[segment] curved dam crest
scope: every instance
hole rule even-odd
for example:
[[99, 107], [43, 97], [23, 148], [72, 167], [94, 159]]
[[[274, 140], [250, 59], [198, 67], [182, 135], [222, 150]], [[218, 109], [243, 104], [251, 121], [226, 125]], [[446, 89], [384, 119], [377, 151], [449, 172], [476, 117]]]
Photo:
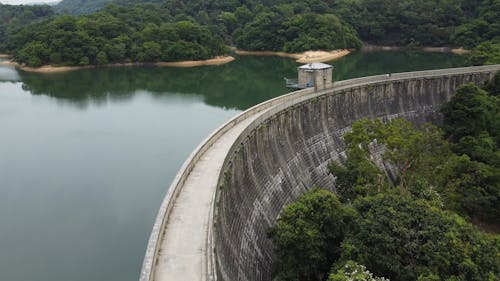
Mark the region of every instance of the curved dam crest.
[[140, 281], [161, 280], [241, 280], [250, 281], [271, 280], [273, 253], [273, 246], [266, 235], [267, 229], [274, 224], [282, 208], [314, 185], [334, 190], [334, 181], [327, 171], [327, 165], [331, 160], [340, 161], [345, 158], [345, 147], [342, 134], [351, 129], [352, 123], [361, 118], [380, 118], [385, 120], [402, 117], [417, 125], [427, 122], [441, 123], [439, 108], [444, 102], [448, 101], [460, 85], [471, 83], [481, 86], [499, 69], [500, 65], [401, 73], [388, 77], [384, 75], [360, 78], [336, 82], [332, 88], [318, 92], [308, 89], [281, 96], [253, 107], [237, 116], [219, 128], [200, 145], [185, 162], [171, 186], [160, 208], [149, 242], [140, 277]]

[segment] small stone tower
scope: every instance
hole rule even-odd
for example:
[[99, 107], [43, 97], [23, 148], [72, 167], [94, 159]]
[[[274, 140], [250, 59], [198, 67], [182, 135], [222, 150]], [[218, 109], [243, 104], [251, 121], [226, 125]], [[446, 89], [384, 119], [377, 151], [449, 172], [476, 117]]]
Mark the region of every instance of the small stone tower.
[[328, 64], [320, 63], [311, 63], [298, 67], [298, 85], [305, 85], [308, 87], [315, 87], [316, 91], [325, 89], [329, 88], [333, 86], [332, 75], [333, 70], [333, 66]]

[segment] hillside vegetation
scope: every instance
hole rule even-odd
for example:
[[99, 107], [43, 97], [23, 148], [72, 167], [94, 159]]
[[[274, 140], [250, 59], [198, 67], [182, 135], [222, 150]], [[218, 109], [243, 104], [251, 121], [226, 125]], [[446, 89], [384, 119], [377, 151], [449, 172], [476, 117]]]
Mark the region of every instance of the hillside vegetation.
[[146, 3], [162, 4], [170, 9], [173, 14], [190, 16], [199, 21], [209, 21], [215, 24], [218, 20], [229, 21], [240, 26], [268, 9], [288, 17], [294, 14], [310, 13], [315, 14], [333, 14], [351, 25], [356, 29], [363, 40], [374, 44], [395, 45], [432, 45], [436, 46], [452, 44], [469, 48], [480, 42], [498, 38], [500, 30], [498, 19], [500, 11], [500, 0], [468, 0], [448, 1], [426, 0], [421, 1], [411, 0], [394, 1], [388, 0], [307, 0], [303, 1], [281, 0], [254, 1], [226, 0], [207, 1], [195, 0], [186, 1], [178, 0], [143, 0], [139, 1], [123, 0], [64, 0], [56, 7], [67, 7], [67, 11], [72, 14], [80, 14], [74, 10], [83, 9], [92, 12], [101, 8], [107, 3], [112, 3], [116, 5], [134, 5]]
[[152, 3], [161, 4], [165, 0], [63, 0], [53, 7], [57, 13], [64, 14], [79, 15], [90, 14], [95, 12], [103, 8], [108, 4], [112, 3], [117, 5], [128, 6], [133, 6], [141, 4]]
[[35, 6], [13, 5], [5, 5], [0, 3], [0, 52], [5, 49], [7, 34], [11, 34], [14, 33], [24, 26], [31, 24], [31, 23], [43, 20], [52, 16], [55, 14], [53, 10], [50, 6], [45, 5]]
[[171, 17], [166, 11], [145, 6], [140, 6], [130, 9], [114, 6], [110, 6], [95, 14], [80, 17], [62, 16], [24, 30], [12, 36], [9, 42], [8, 49], [13, 51], [16, 60], [34, 66], [39, 66], [47, 64], [86, 65], [91, 64], [96, 65], [123, 62], [132, 62], [177, 61], [191, 59], [200, 60], [209, 58], [226, 53], [227, 49], [222, 39], [211, 32], [207, 27], [191, 21], [183, 21], [171, 22]]
[[[223, 40], [224, 44], [246, 50], [264, 50], [298, 52], [313, 49], [359, 48], [362, 41], [373, 44], [408, 46], [455, 46], [474, 49], [471, 59], [472, 64], [497, 63], [500, 58], [500, 0], [460, 0], [456, 1], [420, 0], [307, 0], [303, 1], [277, 0], [256, 1], [226, 0], [203, 1], [199, 0], [147, 0], [139, 1], [123, 0], [105, 1], [65, 0], [57, 6], [58, 11], [76, 14], [92, 12], [109, 2], [114, 5], [92, 14], [73, 18], [75, 22], [92, 21], [97, 25], [105, 25], [114, 20], [128, 33], [131, 40], [127, 54], [114, 61], [135, 61], [137, 57], [132, 49], [143, 48], [149, 53], [160, 51], [160, 55], [142, 56], [143, 60], [152, 61], [172, 58], [166, 53], [169, 48], [165, 42], [180, 40], [194, 44], [204, 44], [198, 39], [178, 39], [166, 31], [142, 41], [148, 31], [158, 29], [162, 25], [188, 21], [207, 29], [211, 41]], [[52, 60], [49, 53], [28, 60], [26, 55], [35, 57], [38, 52], [32, 52], [29, 38], [11, 34], [8, 49], [19, 62], [31, 65], [37, 62], [57, 64], [77, 64], [84, 62], [95, 63], [94, 54], [88, 53], [78, 59], [64, 60]], [[42, 38], [52, 52], [59, 50], [51, 47], [56, 39], [39, 33], [48, 32], [55, 33], [68, 31], [56, 23], [62, 19], [54, 19], [50, 22], [32, 26], [25, 33], [33, 35], [38, 41]], [[123, 31], [114, 31], [103, 36], [77, 24], [74, 31], [95, 41], [101, 40], [116, 41]], [[204, 57], [200, 54], [220, 54], [221, 47], [202, 46], [207, 50], [203, 50], [182, 52], [182, 57], [194, 59]], [[117, 57], [102, 48], [108, 58]], [[68, 43], [65, 48], [69, 50], [75, 47]], [[146, 42], [156, 43], [144, 46]], [[18, 54], [24, 48], [24, 55]]]

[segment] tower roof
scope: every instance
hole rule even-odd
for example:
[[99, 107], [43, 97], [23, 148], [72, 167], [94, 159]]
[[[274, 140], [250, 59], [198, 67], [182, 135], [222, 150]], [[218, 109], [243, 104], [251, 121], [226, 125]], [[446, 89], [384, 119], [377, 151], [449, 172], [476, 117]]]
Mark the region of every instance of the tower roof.
[[334, 67], [331, 65], [326, 64], [318, 62], [313, 62], [315, 63], [311, 63], [300, 66], [299, 69], [305, 69], [318, 70], [332, 68]]

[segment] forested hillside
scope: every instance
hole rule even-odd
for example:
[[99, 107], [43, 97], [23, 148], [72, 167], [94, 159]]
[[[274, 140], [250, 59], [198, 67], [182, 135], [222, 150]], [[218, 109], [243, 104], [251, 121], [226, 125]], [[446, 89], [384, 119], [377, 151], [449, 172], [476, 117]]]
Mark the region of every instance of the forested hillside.
[[[411, 0], [394, 1], [390, 0], [309, 0], [301, 1], [281, 0], [261, 1], [264, 6], [273, 7], [278, 11], [284, 12], [324, 14], [334, 14], [344, 21], [352, 25], [359, 34], [362, 40], [373, 44], [394, 45], [431, 45], [435, 46], [448, 45], [464, 46], [469, 48], [481, 41], [489, 40], [500, 35], [498, 16], [500, 9], [500, 0], [482, 0], [472, 1], [468, 0], [448, 1], [426, 0], [421, 1]], [[245, 6], [250, 9], [253, 15], [260, 14], [263, 10], [259, 3]], [[467, 33], [478, 31], [472, 38], [468, 38]], [[244, 3], [240, 1], [240, 14]], [[237, 7], [233, 10], [225, 9], [229, 12], [236, 12]]]
[[465, 0], [449, 1], [427, 0], [404, 0], [400, 1], [386, 0], [306, 0], [302, 1], [282, 0], [251, 1], [233, 0], [218, 0], [210, 1], [192, 0], [188, 1], [176, 0], [65, 0], [57, 5], [57, 9], [74, 14], [89, 13], [101, 8], [107, 3], [112, 3], [118, 5], [135, 5], [143, 3], [164, 4], [174, 15], [188, 15], [199, 21], [216, 23], [219, 19], [234, 24], [242, 23], [240, 17], [248, 8], [252, 15], [251, 19], [256, 19], [256, 15], [270, 11], [263, 7], [270, 8], [276, 14], [288, 17], [294, 14], [312, 13], [317, 14], [333, 14], [352, 25], [359, 33], [360, 37], [365, 41], [376, 44], [393, 45], [429, 45], [438, 46], [451, 44], [470, 48], [480, 42], [497, 38], [500, 34], [500, 25], [498, 21], [500, 10], [500, 0]]
[[53, 7], [57, 12], [63, 14], [80, 15], [93, 13], [103, 8], [108, 4], [112, 3], [117, 5], [132, 6], [148, 3], [155, 3], [159, 4], [165, 1], [163, 0], [63, 0]]
[[[173, 24], [180, 21], [188, 21], [206, 28], [211, 36], [224, 39], [224, 44], [246, 50], [265, 50], [295, 52], [317, 49], [358, 48], [364, 42], [372, 44], [416, 47], [421, 46], [447, 46], [462, 47], [475, 50], [470, 60], [474, 64], [495, 63], [500, 61], [500, 0], [464, 0], [450, 1], [428, 0], [307, 0], [303, 1], [281, 0], [252, 1], [232, 0], [214, 0], [210, 1], [194, 0], [143, 0], [139, 1], [125, 0], [112, 0], [114, 7], [105, 9], [93, 14], [74, 19], [76, 23], [89, 20], [99, 25], [104, 25], [114, 16], [125, 31], [136, 35], [128, 37], [131, 41], [125, 56], [117, 56], [124, 60], [109, 60], [114, 61], [136, 60], [135, 50], [139, 45], [147, 52], [156, 53], [159, 49], [161, 54], [154, 56], [143, 56], [148, 62], [172, 57], [166, 53], [166, 41], [177, 41], [176, 37], [170, 38], [168, 32], [142, 40], [143, 32], [158, 29], [163, 24]], [[35, 62], [59, 64], [74, 64], [78, 59], [64, 60], [54, 60], [48, 55], [29, 60], [27, 57], [36, 54], [26, 45], [30, 43], [27, 36], [23, 36], [12, 36], [9, 51], [15, 54], [18, 61], [31, 65]], [[65, 0], [58, 5], [58, 10], [76, 14], [90, 12], [106, 4], [106, 0]], [[39, 41], [43, 39], [49, 48], [53, 44], [52, 37], [43, 37], [39, 32], [46, 31], [48, 25], [55, 34], [61, 26], [49, 22], [43, 26], [36, 26], [22, 33], [32, 35]], [[116, 37], [123, 34], [108, 34], [100, 39], [96, 38], [94, 33], [78, 23], [74, 31], [84, 37], [89, 36], [93, 41], [106, 40], [120, 40]], [[182, 57], [201, 58], [204, 50], [195, 51], [192, 57], [191, 50], [182, 54]], [[96, 62], [92, 54], [81, 57], [78, 62], [86, 63], [86, 56], [91, 64]], [[203, 45], [199, 39], [194, 40], [183, 38], [184, 41]], [[117, 57], [102, 48], [108, 58]], [[127, 15], [135, 20], [128, 20], [119, 15]], [[64, 46], [68, 51], [75, 46]], [[209, 55], [221, 52], [208, 51]], [[147, 41], [155, 43], [144, 45]], [[25, 48], [24, 54], [18, 54]]]
[[6, 5], [0, 4], [0, 53], [5, 47], [7, 34], [12, 33], [25, 26], [30, 24], [55, 15], [53, 9], [49, 6], [45, 5], [35, 6], [13, 5]]
[[27, 28], [11, 36], [7, 48], [10, 52], [14, 53], [17, 61], [33, 66], [39, 66], [47, 64], [82, 65], [96, 65], [123, 62], [140, 62], [175, 61], [193, 59], [197, 60], [206, 59], [226, 53], [227, 48], [222, 39], [210, 31], [208, 27], [192, 21], [183, 21], [171, 22], [172, 16], [165, 10], [148, 6], [138, 6], [132, 9], [114, 6], [109, 6], [103, 10], [94, 14], [77, 18], [69, 16], [61, 16], [38, 25]]
[[112, 1], [108, 0], [63, 0], [53, 7], [58, 11], [56, 12], [75, 15], [87, 14], [95, 12], [105, 7], [105, 5]]

